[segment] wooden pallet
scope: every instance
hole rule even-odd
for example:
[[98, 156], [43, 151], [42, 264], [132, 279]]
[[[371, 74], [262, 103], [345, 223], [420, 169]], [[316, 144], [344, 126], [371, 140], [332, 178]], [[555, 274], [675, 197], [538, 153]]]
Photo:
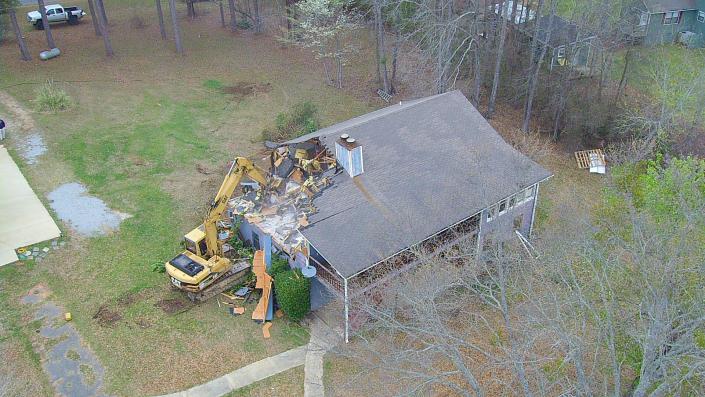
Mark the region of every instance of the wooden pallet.
[[604, 153], [601, 149], [594, 149], [588, 150], [578, 151], [574, 153], [579, 169], [585, 169], [590, 168], [590, 155], [592, 154], [596, 155], [601, 160], [603, 164], [606, 164]]

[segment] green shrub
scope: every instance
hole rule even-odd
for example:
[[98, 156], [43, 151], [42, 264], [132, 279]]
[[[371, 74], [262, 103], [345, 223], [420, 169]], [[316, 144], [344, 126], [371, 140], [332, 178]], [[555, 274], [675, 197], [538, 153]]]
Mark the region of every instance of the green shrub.
[[268, 272], [275, 280], [278, 274], [291, 270], [287, 260], [277, 255], [274, 255], [271, 260], [271, 264], [270, 268]]
[[249, 20], [244, 19], [240, 19], [237, 23], [237, 27], [240, 29], [245, 30], [251, 29], [252, 25]]
[[292, 321], [300, 321], [310, 310], [310, 291], [311, 283], [310, 279], [304, 277], [299, 269], [295, 269], [282, 272], [278, 274], [274, 281], [275, 291], [277, 300], [281, 308]]
[[37, 89], [35, 101], [39, 111], [45, 111], [56, 112], [66, 110], [73, 104], [70, 97], [64, 90], [59, 87], [51, 80], [48, 80]]
[[205, 80], [203, 84], [205, 88], [216, 91], [220, 91], [223, 89], [224, 85], [221, 81], [213, 79], [208, 79], [210, 80]]
[[275, 119], [275, 129], [271, 130], [267, 129], [263, 131], [263, 139], [277, 142], [292, 139], [308, 133], [316, 131], [319, 127], [318, 112], [316, 106], [308, 100], [294, 105], [289, 112], [278, 114]]

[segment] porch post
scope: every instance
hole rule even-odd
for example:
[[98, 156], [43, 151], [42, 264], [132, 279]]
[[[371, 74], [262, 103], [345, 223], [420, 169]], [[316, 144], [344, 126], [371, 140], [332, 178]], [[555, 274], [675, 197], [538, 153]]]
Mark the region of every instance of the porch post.
[[345, 327], [344, 333], [345, 339], [345, 343], [349, 343], [349, 317], [348, 294], [348, 282], [347, 278], [344, 278], [344, 305]]
[[540, 183], [537, 183], [536, 186], [533, 205], [532, 212], [530, 227], [529, 233], [528, 234], [528, 238], [531, 238], [532, 233], [533, 229], [536, 210], [538, 199], [539, 189]]

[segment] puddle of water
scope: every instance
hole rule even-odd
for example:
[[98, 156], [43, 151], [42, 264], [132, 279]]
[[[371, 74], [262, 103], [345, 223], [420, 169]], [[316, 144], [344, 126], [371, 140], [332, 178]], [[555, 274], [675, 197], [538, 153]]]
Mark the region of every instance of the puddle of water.
[[[42, 320], [43, 324], [38, 334], [47, 340], [40, 347], [40, 352], [44, 369], [49, 376], [54, 387], [57, 395], [77, 397], [106, 396], [102, 391], [104, 379], [104, 369], [94, 354], [82, 345], [80, 336], [72, 324], [55, 321], [63, 317], [63, 310], [51, 302], [47, 302], [38, 307], [35, 313], [35, 320]], [[43, 300], [42, 295], [29, 293], [21, 301], [28, 304], [39, 303]]]
[[23, 157], [28, 164], [36, 164], [38, 161], [38, 157], [45, 153], [48, 150], [40, 134], [38, 133], [34, 133], [27, 136], [24, 142], [20, 151], [21, 156]]
[[112, 210], [101, 200], [88, 194], [86, 189], [83, 185], [74, 182], [61, 185], [48, 195], [51, 207], [57, 214], [60, 219], [68, 224], [81, 235], [88, 236], [103, 235], [118, 228], [122, 220], [126, 219], [129, 215]]

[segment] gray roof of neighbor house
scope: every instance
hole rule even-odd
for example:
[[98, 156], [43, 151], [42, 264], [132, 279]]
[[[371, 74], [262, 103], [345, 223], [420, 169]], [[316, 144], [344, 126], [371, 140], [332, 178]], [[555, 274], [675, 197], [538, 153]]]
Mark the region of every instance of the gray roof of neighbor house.
[[[542, 16], [538, 18], [539, 29], [538, 34], [538, 38], [541, 42], [545, 42], [549, 31], [549, 25], [551, 28], [551, 35], [549, 43], [549, 46], [554, 48], [560, 46], [574, 43], [579, 40], [583, 40], [596, 36], [592, 33], [580, 31], [577, 25], [557, 15], [554, 15], [551, 22], [551, 16]], [[528, 33], [533, 34], [533, 28], [529, 28]]]
[[549, 172], [508, 145], [458, 90], [391, 106], [320, 130], [288, 142], [295, 143], [318, 137], [333, 153], [335, 142], [343, 132], [349, 135], [362, 145], [364, 173], [352, 179], [345, 171], [332, 176], [333, 184], [323, 190], [312, 202], [319, 211], [309, 217], [310, 226], [300, 229], [304, 236], [343, 277], [349, 277], [398, 252], [419, 242], [528, 186], [550, 177]]
[[[698, 9], [699, 0], [643, 0], [645, 5], [647, 9], [650, 13], [664, 13], [668, 11], [689, 10]], [[701, 7], [705, 8], [705, 1], [701, 1]]]

